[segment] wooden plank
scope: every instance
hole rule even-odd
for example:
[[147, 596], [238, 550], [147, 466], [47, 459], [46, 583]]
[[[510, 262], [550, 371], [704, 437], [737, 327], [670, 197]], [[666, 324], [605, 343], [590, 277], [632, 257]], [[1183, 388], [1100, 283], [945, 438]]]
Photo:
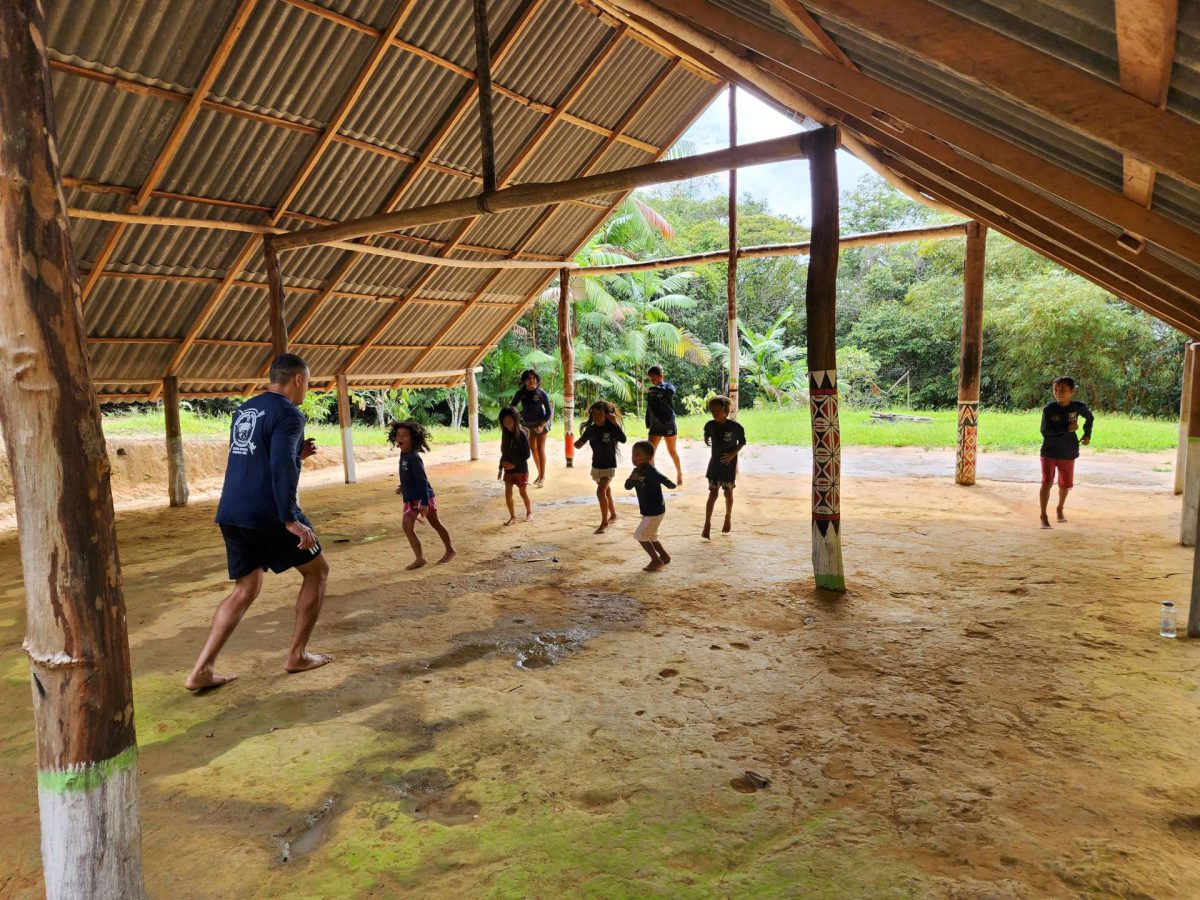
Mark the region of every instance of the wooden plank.
[[[1130, 94], [1161, 109], [1165, 108], [1174, 58], [1178, 12], [1178, 0], [1115, 0], [1115, 17], [1121, 87]], [[1156, 168], [1126, 154], [1123, 160], [1124, 194], [1133, 201], [1149, 208], [1152, 202]]]
[[957, 402], [956, 483], [963, 485], [974, 485], [976, 479], [977, 434], [982, 355], [984, 279], [984, 268], [986, 244], [986, 228], [975, 221], [968, 225], [964, 266], [964, 286], [963, 309], [960, 344], [960, 367]]
[[[728, 170], [727, 205], [727, 238], [728, 244], [726, 266], [728, 372], [730, 409], [730, 415], [736, 419], [739, 405], [739, 386], [740, 370], [739, 366], [740, 340], [737, 301], [737, 276], [738, 252], [737, 219], [737, 168]], [[728, 113], [729, 147], [737, 147], [737, 86], [731, 83], [728, 88]]]
[[52, 898], [99, 897], [146, 898], [142, 870], [137, 755], [129, 645], [111, 488], [111, 470], [89, 367], [86, 333], [59, 172], [44, 18], [39, 0], [8, 0], [0, 5], [0, 136], [0, 343], [4, 347], [5, 377], [0, 378], [0, 420], [17, 512], [26, 615], [24, 650], [29, 659], [36, 752], [41, 855], [45, 894]]
[[825, 56], [857, 70], [857, 67], [813, 17], [799, 0], [771, 0], [771, 4], [795, 29], [812, 43]]
[[488, 24], [487, 0], [474, 0], [474, 23], [477, 99], [479, 114], [479, 130], [481, 149], [482, 175], [482, 187], [485, 194], [493, 192], [496, 188], [495, 144], [494, 139], [494, 117], [492, 101], [491, 52]]

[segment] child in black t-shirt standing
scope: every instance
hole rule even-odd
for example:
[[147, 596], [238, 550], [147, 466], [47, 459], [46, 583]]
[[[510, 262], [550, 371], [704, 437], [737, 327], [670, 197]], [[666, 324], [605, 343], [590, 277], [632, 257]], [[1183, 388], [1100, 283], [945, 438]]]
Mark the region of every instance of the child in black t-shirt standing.
[[658, 539], [658, 529], [666, 513], [663, 485], [673, 489], [677, 486], [653, 467], [654, 447], [648, 440], [635, 442], [630, 453], [635, 467], [625, 483], [625, 488], [636, 490], [642, 519], [634, 533], [635, 537], [650, 556], [651, 562], [643, 569], [647, 571], [658, 571], [672, 560]]
[[611, 480], [615, 477], [619, 450], [618, 444], [626, 442], [626, 436], [621, 426], [621, 417], [615, 406], [607, 401], [601, 400], [592, 404], [589, 410], [589, 418], [580, 437], [574, 442], [577, 449], [589, 443], [593, 452], [591, 475], [597, 486], [596, 494], [601, 510], [601, 523], [594, 533], [602, 535], [617, 518], [611, 487]]
[[718, 492], [724, 490], [726, 511], [722, 533], [730, 533], [732, 525], [733, 490], [736, 482], [738, 452], [747, 443], [743, 427], [729, 416], [731, 401], [725, 397], [713, 397], [708, 404], [712, 419], [704, 425], [704, 443], [710, 446], [712, 454], [706, 474], [709, 484], [709, 492], [702, 538], [710, 539], [711, 520]]
[[[1040, 516], [1042, 528], [1052, 528], [1048, 516], [1048, 503], [1056, 472], [1059, 489], [1059, 497], [1056, 511], [1059, 524], [1066, 522], [1064, 507], [1069, 491], [1073, 486], [1074, 463], [1079, 456], [1079, 446], [1090, 444], [1094, 416], [1086, 405], [1073, 399], [1076, 388], [1073, 378], [1064, 376], [1055, 379], [1053, 383], [1054, 401], [1043, 409], [1041, 421], [1042, 444], [1040, 454], [1041, 458], [1042, 480], [1040, 491]], [[1085, 420], [1082, 440], [1076, 435], [1080, 416]]]
[[402, 525], [415, 556], [414, 562], [405, 568], [411, 571], [426, 565], [421, 543], [414, 527], [424, 517], [438, 534], [444, 545], [444, 556], [438, 560], [439, 564], [449, 562], [456, 554], [448, 531], [440, 521], [434, 491], [426, 475], [420, 453], [429, 451], [428, 433], [420, 423], [410, 420], [394, 423], [391, 427], [388, 438], [390, 444], [400, 449], [399, 475], [400, 481], [395, 493], [402, 495], [404, 503]]
[[529, 432], [522, 426], [517, 411], [514, 407], [506, 407], [499, 413], [499, 423], [502, 429], [500, 471], [505, 483], [505, 499], [510, 518], [503, 524], [511, 525], [517, 522], [513, 497], [514, 486], [518, 489], [526, 510], [525, 521], [532, 521], [532, 508], [527, 489], [529, 469], [528, 464], [531, 454], [531, 449]]
[[677, 426], [674, 405], [675, 387], [664, 379], [664, 372], [660, 365], [651, 365], [646, 373], [650, 384], [646, 390], [647, 398], [646, 422], [649, 440], [655, 449], [665, 439], [668, 453], [675, 465], [678, 485], [682, 487], [683, 481], [681, 464], [677, 449]]

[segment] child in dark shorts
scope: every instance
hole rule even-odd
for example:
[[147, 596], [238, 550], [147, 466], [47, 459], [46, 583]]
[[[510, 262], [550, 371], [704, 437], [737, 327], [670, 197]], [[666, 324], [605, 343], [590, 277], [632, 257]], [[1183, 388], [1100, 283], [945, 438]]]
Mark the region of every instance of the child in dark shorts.
[[706, 507], [706, 515], [702, 538], [710, 539], [711, 520], [718, 492], [724, 490], [726, 511], [722, 533], [731, 532], [732, 522], [733, 491], [736, 481], [738, 452], [747, 443], [743, 427], [729, 416], [731, 401], [725, 397], [713, 397], [708, 405], [712, 419], [704, 425], [704, 443], [710, 446], [712, 453], [706, 474], [709, 484], [709, 494]]
[[416, 533], [416, 524], [424, 517], [433, 527], [444, 544], [444, 556], [438, 560], [439, 564], [448, 562], [456, 555], [448, 530], [441, 524], [434, 492], [426, 474], [420, 453], [429, 451], [428, 433], [420, 423], [409, 420], [395, 423], [390, 428], [388, 439], [391, 445], [400, 449], [399, 473], [400, 481], [395, 493], [402, 495], [404, 501], [402, 525], [415, 556], [414, 562], [405, 568], [413, 570], [426, 565], [420, 540]]
[[664, 372], [660, 365], [651, 365], [646, 373], [651, 385], [646, 389], [647, 397], [646, 423], [650, 443], [657, 449], [659, 443], [665, 439], [668, 453], [675, 465], [677, 477], [675, 482], [681, 487], [683, 483], [681, 464], [677, 449], [677, 426], [674, 408], [675, 387], [664, 379]]
[[517, 522], [513, 497], [514, 486], [518, 489], [526, 510], [525, 521], [532, 521], [531, 503], [527, 489], [529, 469], [528, 462], [532, 454], [531, 450], [529, 432], [521, 425], [519, 416], [515, 407], [506, 407], [500, 412], [499, 421], [502, 429], [500, 471], [505, 483], [505, 500], [510, 516], [504, 525], [511, 525]]

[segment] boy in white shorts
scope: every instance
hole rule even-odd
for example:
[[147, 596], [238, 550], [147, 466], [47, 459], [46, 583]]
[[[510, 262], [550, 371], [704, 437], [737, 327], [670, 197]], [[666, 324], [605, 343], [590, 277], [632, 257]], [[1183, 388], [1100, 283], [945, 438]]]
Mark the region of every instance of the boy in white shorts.
[[642, 519], [633, 536], [647, 552], [651, 560], [644, 570], [650, 572], [659, 570], [669, 563], [671, 558], [658, 539], [658, 528], [666, 514], [665, 501], [662, 489], [664, 485], [672, 489], [677, 486], [653, 466], [654, 446], [650, 441], [638, 441], [632, 446], [631, 455], [635, 468], [625, 483], [625, 488], [636, 490]]
[[627, 440], [621, 425], [621, 415], [614, 405], [601, 399], [590, 406], [588, 420], [581, 435], [575, 442], [576, 448], [581, 448], [585, 443], [591, 446], [593, 455], [592, 460], [591, 476], [597, 485], [596, 495], [601, 508], [601, 523], [594, 533], [602, 535], [617, 518], [611, 487], [611, 483], [616, 474], [619, 445]]

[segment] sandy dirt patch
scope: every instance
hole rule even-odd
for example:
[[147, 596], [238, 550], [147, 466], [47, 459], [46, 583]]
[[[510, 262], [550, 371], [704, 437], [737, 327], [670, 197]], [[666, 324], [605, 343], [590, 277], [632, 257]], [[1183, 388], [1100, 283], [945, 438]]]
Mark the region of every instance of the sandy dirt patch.
[[[344, 487], [335, 468], [306, 475], [301, 499], [327, 545], [333, 579], [313, 648], [336, 655], [333, 666], [295, 677], [281, 671], [297, 577], [272, 577], [221, 660], [241, 680], [211, 696], [191, 697], [180, 687], [227, 581], [211, 495], [183, 510], [129, 509], [119, 515], [137, 701], [146, 874], [155, 897], [966, 897], [1200, 897], [1199, 643], [1157, 637], [1157, 604], [1187, 598], [1192, 553], [1177, 545], [1179, 500], [1169, 490], [1171, 454], [1088, 456], [1064, 526], [1045, 532], [1036, 527], [1036, 458], [985, 453], [977, 488], [954, 487], [952, 453], [849, 447], [843, 493], [848, 592], [842, 599], [816, 594], [811, 582], [807, 452], [792, 448], [752, 448], [740, 476], [733, 534], [701, 542], [703, 448], [688, 446], [686, 486], [670, 496], [661, 538], [675, 557], [667, 571], [648, 577], [631, 536], [637, 510], [622, 491], [619, 526], [599, 537], [588, 470], [553, 467], [530, 524], [507, 529], [490, 445], [486, 462], [467, 464], [465, 446], [444, 449], [429, 470], [461, 555], [450, 565], [409, 573], [391, 459], [362, 464], [360, 484]], [[0, 896], [41, 897], [28, 669], [19, 647], [25, 621], [16, 539], [0, 536], [0, 812]]]

